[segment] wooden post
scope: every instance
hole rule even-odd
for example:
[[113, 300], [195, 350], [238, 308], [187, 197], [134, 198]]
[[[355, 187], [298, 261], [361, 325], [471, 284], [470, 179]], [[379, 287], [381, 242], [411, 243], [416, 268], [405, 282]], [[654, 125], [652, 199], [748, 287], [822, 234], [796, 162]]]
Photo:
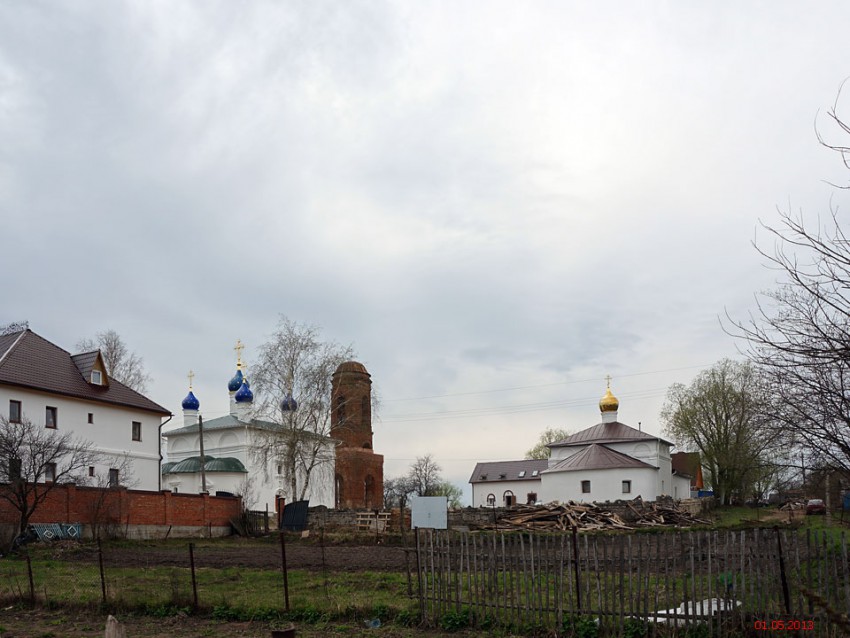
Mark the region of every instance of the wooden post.
[[198, 597], [196, 579], [194, 556], [194, 544], [189, 542], [189, 553], [190, 563], [191, 577], [193, 596], [193, 608], [196, 609], [198, 608]]
[[289, 593], [288, 584], [288, 572], [286, 555], [285, 532], [281, 530], [279, 533], [280, 537], [281, 553], [281, 565], [284, 587], [285, 610], [289, 613], [290, 609]]
[[414, 530], [416, 548], [417, 570], [418, 594], [420, 605], [420, 622], [424, 622], [425, 618], [425, 601], [422, 582], [422, 572], [420, 538], [419, 528], [417, 526]]
[[781, 534], [778, 526], [774, 527], [776, 535], [778, 551], [779, 566], [785, 613], [791, 615], [790, 594], [786, 575]]
[[30, 602], [34, 604], [35, 600], [35, 596], [34, 581], [32, 569], [31, 560], [29, 553], [27, 551], [26, 557], [26, 561], [28, 574], [30, 594]]
[[579, 563], [579, 554], [577, 532], [577, 528], [573, 525], [572, 530], [573, 560], [574, 560], [574, 575], [576, 588], [577, 602], [577, 610], [580, 615], [582, 611], [582, 606], [581, 587]]
[[103, 562], [103, 558], [102, 547], [100, 538], [97, 539], [98, 556], [99, 568], [101, 584], [102, 596], [102, 601], [104, 605], [106, 602], [106, 588], [104, 567]]

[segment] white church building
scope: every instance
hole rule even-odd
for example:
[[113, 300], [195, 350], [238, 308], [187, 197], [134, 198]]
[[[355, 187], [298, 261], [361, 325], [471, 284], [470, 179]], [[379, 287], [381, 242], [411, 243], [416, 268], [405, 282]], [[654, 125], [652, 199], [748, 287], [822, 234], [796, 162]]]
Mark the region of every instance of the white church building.
[[672, 469], [670, 449], [673, 443], [617, 421], [619, 402], [609, 388], [600, 401], [601, 422], [548, 446], [552, 452], [548, 461], [530, 460], [477, 463], [471, 479], [474, 507], [491, 505], [505, 506], [532, 501], [552, 502], [556, 501], [599, 502], [634, 499], [638, 496], [651, 501], [663, 495], [678, 499], [690, 497], [690, 476], [676, 474]]
[[[278, 507], [280, 498], [288, 494], [287, 476], [282, 460], [271, 459], [265, 464], [258, 460], [254, 452], [270, 434], [282, 429], [280, 424], [252, 418], [253, 396], [240, 359], [237, 363], [237, 371], [227, 386], [230, 398], [230, 414], [200, 423], [200, 402], [192, 391], [190, 375], [189, 393], [182, 402], [184, 424], [180, 428], [164, 432], [168, 462], [162, 465], [162, 488], [183, 493], [199, 493], [205, 490], [211, 494], [223, 493], [242, 496], [247, 509], [274, 512]], [[310, 482], [306, 496], [311, 506], [322, 505], [334, 507], [334, 480], [335, 448], [332, 440], [328, 438], [310, 475]], [[297, 403], [288, 395], [281, 406], [284, 413], [297, 409]], [[304, 476], [298, 476], [298, 485], [304, 485]], [[201, 472], [202, 456], [204, 472]]]

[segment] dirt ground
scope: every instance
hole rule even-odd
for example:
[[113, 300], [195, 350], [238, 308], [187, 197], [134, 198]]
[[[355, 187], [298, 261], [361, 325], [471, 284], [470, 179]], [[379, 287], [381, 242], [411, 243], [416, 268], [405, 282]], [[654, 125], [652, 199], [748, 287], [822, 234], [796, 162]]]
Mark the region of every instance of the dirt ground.
[[[62, 610], [35, 610], [15, 608], [0, 609], [0, 638], [103, 638], [106, 621], [106, 615]], [[118, 615], [118, 619], [125, 627], [127, 638], [267, 638], [271, 636], [272, 626], [266, 623], [244, 622], [222, 622], [209, 619], [181, 616], [162, 618]], [[448, 636], [459, 638], [479, 638], [484, 635], [479, 632], [459, 632], [448, 634], [442, 632], [400, 628], [396, 627], [366, 628], [343, 624], [296, 626], [297, 638], [319, 638], [327, 636], [350, 636], [356, 638], [430, 638]]]
[[[313, 571], [327, 570], [333, 572], [376, 571], [404, 572], [406, 568], [404, 547], [369, 544], [358, 546], [330, 546], [322, 547], [315, 544], [293, 543], [286, 546], [287, 565], [291, 569], [305, 569]], [[194, 549], [195, 567], [225, 568], [230, 567], [270, 569], [279, 569], [281, 565], [281, 546], [276, 542], [236, 541], [211, 544], [198, 543]], [[189, 566], [188, 540], [186, 543], [140, 547], [129, 547], [125, 545], [103, 545], [103, 558], [105, 567], [164, 566]], [[55, 544], [51, 553], [58, 559], [97, 562], [97, 549], [93, 544], [84, 545], [69, 542]], [[409, 560], [411, 568], [415, 569], [415, 552], [410, 552]]]

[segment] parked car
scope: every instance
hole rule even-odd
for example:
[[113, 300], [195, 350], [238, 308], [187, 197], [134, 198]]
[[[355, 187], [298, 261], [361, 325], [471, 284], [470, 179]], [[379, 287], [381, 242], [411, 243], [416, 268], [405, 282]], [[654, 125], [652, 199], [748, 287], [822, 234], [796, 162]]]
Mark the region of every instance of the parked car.
[[806, 510], [806, 515], [822, 514], [826, 514], [826, 508], [823, 500], [819, 499], [811, 499], [807, 501]]

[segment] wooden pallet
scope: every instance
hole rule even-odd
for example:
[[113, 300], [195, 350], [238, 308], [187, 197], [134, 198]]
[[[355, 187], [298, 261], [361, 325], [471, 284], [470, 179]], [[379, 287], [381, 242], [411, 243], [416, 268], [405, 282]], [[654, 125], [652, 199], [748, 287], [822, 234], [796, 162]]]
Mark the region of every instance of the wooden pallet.
[[391, 512], [387, 511], [380, 511], [376, 516], [374, 512], [364, 512], [358, 513], [355, 525], [358, 531], [376, 531], [381, 533], [385, 532], [388, 527], [391, 516]]

